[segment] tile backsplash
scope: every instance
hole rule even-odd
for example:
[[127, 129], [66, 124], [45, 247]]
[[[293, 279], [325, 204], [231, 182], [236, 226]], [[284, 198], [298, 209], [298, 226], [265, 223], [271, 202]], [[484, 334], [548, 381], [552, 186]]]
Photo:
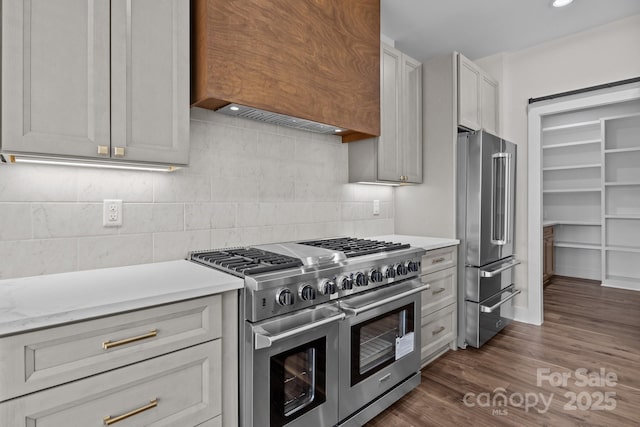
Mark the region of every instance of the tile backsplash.
[[[108, 170], [39, 165], [0, 165], [0, 279], [180, 259], [192, 250], [346, 235], [363, 236], [394, 233], [393, 188], [348, 184], [348, 151], [337, 136], [320, 135], [218, 114], [207, 110], [193, 109], [191, 113], [191, 138], [190, 167], [171, 173]], [[123, 199], [123, 226], [116, 228], [102, 227], [102, 199]], [[372, 199], [381, 200], [381, 215], [372, 215]]]

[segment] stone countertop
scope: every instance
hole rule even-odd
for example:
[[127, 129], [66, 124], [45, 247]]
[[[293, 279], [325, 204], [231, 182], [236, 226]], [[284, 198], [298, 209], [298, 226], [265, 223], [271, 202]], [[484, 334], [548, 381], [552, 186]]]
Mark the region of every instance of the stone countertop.
[[385, 235], [368, 237], [367, 239], [388, 241], [398, 243], [407, 243], [412, 246], [424, 248], [426, 250], [432, 250], [457, 245], [461, 242], [457, 239], [439, 238], [421, 236], [401, 235], [394, 234], [392, 235]]
[[185, 260], [158, 263], [20, 278], [0, 280], [0, 336], [10, 335], [72, 322], [194, 298], [240, 289], [244, 287], [243, 279]]

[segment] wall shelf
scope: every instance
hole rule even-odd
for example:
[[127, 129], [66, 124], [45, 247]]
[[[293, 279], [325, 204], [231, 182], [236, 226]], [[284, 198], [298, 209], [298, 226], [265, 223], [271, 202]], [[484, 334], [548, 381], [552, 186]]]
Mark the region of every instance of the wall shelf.
[[561, 220], [557, 220], [548, 219], [544, 220], [543, 224], [548, 225], [572, 225], [579, 226], [601, 226], [601, 222], [591, 221], [583, 221]]
[[579, 146], [593, 144], [599, 144], [601, 143], [601, 139], [594, 139], [592, 140], [584, 140], [564, 143], [542, 146], [542, 150], [549, 149], [559, 148], [570, 147]]
[[607, 182], [606, 181], [605, 186], [636, 186], [640, 185], [640, 182], [638, 181], [634, 182], [628, 181], [630, 182]]
[[[610, 149], [603, 150], [605, 154], [611, 154], [622, 153], [635, 152], [640, 151], [640, 147], [632, 147], [628, 148], [624, 148]], [[639, 143], [640, 145], [640, 140]]]
[[576, 188], [572, 189], [557, 189], [543, 190], [543, 193], [584, 193], [599, 192], [602, 190], [599, 188], [585, 188], [583, 189]]
[[553, 243], [555, 247], [572, 248], [577, 249], [598, 250], [602, 250], [602, 245], [598, 244], [594, 244], [575, 242], [561, 242], [557, 241]]
[[548, 167], [541, 169], [544, 171], [558, 171], [567, 170], [582, 169], [601, 168], [602, 164], [585, 164], [583, 165], [572, 165], [564, 166]]
[[542, 128], [542, 132], [549, 132], [553, 131], [571, 129], [590, 126], [600, 125], [600, 120], [592, 120], [594, 121], [589, 121], [574, 123], [567, 124], [563, 125], [553, 126]]
[[607, 251], [623, 252], [634, 253], [640, 253], [640, 247], [620, 246], [606, 246], [605, 249]]
[[640, 220], [640, 214], [605, 214], [605, 219], [627, 219]]

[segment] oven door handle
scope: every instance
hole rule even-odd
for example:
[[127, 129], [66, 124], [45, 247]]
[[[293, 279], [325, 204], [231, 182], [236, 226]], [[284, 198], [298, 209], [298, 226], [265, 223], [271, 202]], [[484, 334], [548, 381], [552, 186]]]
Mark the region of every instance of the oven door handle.
[[483, 313], [491, 313], [502, 305], [509, 301], [522, 292], [519, 290], [510, 289], [511, 294], [506, 298], [501, 300], [497, 303], [492, 306], [488, 307], [483, 305], [480, 306], [480, 311]]
[[514, 259], [513, 259], [511, 263], [507, 264], [503, 264], [501, 267], [494, 270], [480, 270], [480, 276], [483, 278], [490, 278], [495, 276], [502, 272], [510, 269], [513, 268], [521, 263], [521, 261]]
[[320, 326], [345, 319], [345, 313], [339, 313], [337, 314], [318, 321], [295, 328], [273, 335], [261, 328], [256, 328], [255, 333], [255, 350], [258, 350], [270, 347], [276, 342], [293, 336], [313, 329]]
[[339, 307], [346, 313], [348, 317], [352, 317], [357, 316], [362, 313], [387, 304], [429, 289], [431, 288], [431, 284], [425, 284], [420, 286], [392, 296], [366, 305], [361, 307], [352, 307], [345, 303], [341, 302]]

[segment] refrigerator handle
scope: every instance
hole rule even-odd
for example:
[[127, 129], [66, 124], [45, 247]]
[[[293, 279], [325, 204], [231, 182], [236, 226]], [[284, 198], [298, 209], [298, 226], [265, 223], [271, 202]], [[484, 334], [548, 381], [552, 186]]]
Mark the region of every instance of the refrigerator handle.
[[[503, 152], [492, 154], [492, 189], [491, 212], [491, 243], [497, 245], [505, 245], [509, 243], [511, 239], [511, 225], [510, 220], [512, 175], [511, 177], [511, 154]], [[499, 235], [497, 235], [496, 224], [497, 213], [496, 210], [498, 201], [503, 203], [502, 210], [503, 215], [501, 227], [499, 227]], [[498, 176], [499, 175], [504, 177], [504, 185], [499, 187]], [[500, 190], [504, 193], [499, 195]]]

